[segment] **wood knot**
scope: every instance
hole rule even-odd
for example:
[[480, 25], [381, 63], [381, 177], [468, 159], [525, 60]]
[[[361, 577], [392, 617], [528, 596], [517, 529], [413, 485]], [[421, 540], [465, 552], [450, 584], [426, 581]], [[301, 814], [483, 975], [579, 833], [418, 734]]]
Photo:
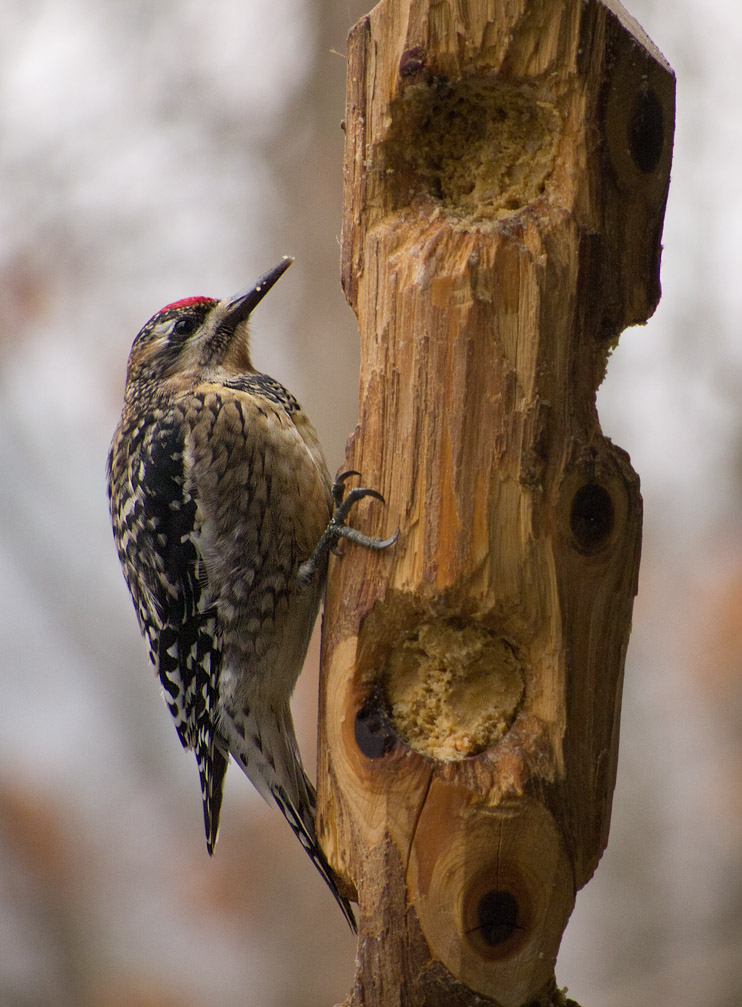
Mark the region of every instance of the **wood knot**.
[[414, 77], [427, 70], [426, 66], [427, 54], [423, 46], [418, 45], [404, 51], [400, 59], [399, 68], [399, 77], [404, 78]]

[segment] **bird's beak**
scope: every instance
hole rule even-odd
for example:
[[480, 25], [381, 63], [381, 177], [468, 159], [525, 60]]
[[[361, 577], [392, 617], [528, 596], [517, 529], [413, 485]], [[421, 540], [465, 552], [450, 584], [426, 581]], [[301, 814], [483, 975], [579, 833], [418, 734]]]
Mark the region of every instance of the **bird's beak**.
[[221, 324], [227, 323], [231, 326], [235, 326], [244, 321], [286, 270], [287, 270], [294, 260], [289, 256], [285, 256], [278, 264], [265, 273], [249, 288], [232, 297], [228, 302], [226, 314]]

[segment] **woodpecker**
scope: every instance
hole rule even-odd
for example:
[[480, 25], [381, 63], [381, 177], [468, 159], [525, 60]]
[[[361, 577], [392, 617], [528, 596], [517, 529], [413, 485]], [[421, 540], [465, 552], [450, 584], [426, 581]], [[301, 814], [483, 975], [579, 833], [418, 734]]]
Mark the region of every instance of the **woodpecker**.
[[302, 766], [288, 702], [303, 664], [324, 588], [328, 554], [344, 538], [372, 549], [385, 549], [397, 539], [368, 537], [345, 524], [352, 505], [366, 496], [384, 500], [375, 490], [359, 487], [345, 492], [346, 471], [333, 484], [316, 432], [294, 396], [276, 380], [252, 367], [249, 338], [249, 315], [293, 261], [288, 256], [244, 292], [224, 300], [195, 296], [167, 305], [146, 323], [135, 339], [129, 356], [123, 409], [107, 459], [108, 493], [115, 543], [140, 626], [183, 747], [195, 751], [200, 781], [208, 853], [212, 855], [217, 838], [225, 775], [230, 753], [267, 802], [277, 805], [330, 888], [353, 930], [356, 924], [349, 901], [339, 892], [334, 874], [318, 844], [314, 823], [316, 793]]

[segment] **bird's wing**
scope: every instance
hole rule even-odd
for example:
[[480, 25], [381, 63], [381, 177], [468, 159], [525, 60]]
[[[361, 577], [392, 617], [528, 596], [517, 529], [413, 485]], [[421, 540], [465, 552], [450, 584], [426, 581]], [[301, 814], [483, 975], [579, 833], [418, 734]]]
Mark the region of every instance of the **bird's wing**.
[[142, 430], [142, 451], [129, 454], [140, 461], [124, 469], [112, 464], [112, 498], [118, 493], [123, 502], [111, 509], [119, 526], [117, 539], [128, 586], [182, 745], [195, 750], [201, 783], [207, 839], [210, 852], [216, 839], [226, 759], [216, 744], [214, 725], [221, 660], [221, 640], [216, 612], [209, 599], [203, 560], [198, 547], [197, 504], [191, 489], [184, 448], [184, 414], [178, 408], [156, 418]]

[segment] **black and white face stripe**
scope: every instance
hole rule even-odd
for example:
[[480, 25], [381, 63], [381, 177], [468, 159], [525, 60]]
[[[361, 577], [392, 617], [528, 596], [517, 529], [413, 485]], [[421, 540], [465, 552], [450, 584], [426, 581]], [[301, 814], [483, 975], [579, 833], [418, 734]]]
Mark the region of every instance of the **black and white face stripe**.
[[212, 298], [199, 298], [186, 299], [162, 309], [146, 323], [135, 338], [129, 358], [129, 380], [139, 377], [148, 370], [155, 374], [165, 373], [175, 366], [184, 347], [203, 327], [218, 302]]

